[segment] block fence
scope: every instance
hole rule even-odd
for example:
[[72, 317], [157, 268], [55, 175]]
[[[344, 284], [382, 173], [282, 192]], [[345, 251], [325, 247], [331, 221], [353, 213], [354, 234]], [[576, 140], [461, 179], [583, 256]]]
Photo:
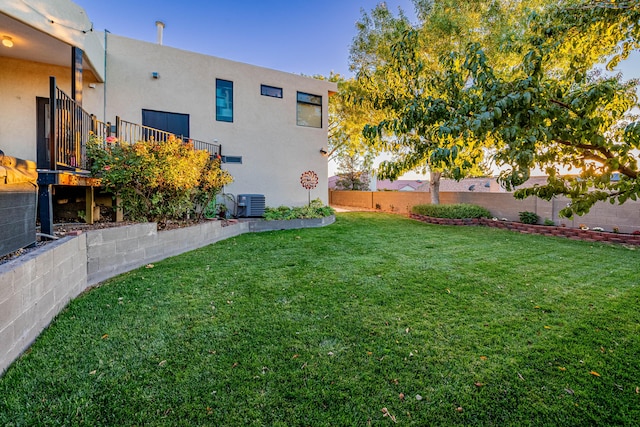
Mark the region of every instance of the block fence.
[[[553, 221], [556, 225], [577, 228], [582, 224], [590, 228], [601, 227], [607, 231], [612, 231], [616, 226], [621, 233], [630, 233], [640, 229], [640, 201], [629, 200], [622, 205], [613, 205], [607, 202], [598, 202], [585, 216], [575, 216], [570, 219], [559, 217], [559, 211], [566, 206], [569, 201], [565, 198], [556, 198], [551, 201], [547, 201], [534, 197], [518, 200], [511, 193], [440, 192], [440, 198], [441, 204], [448, 204], [465, 203], [479, 205], [489, 210], [493, 216], [500, 219], [505, 218], [510, 221], [519, 221], [519, 211], [531, 211], [539, 215], [542, 221], [547, 218]], [[381, 191], [377, 192], [361, 191], [329, 191], [329, 201], [332, 206], [344, 206], [404, 214], [409, 214], [413, 206], [431, 203], [431, 192], [395, 192]]]
[[319, 220], [299, 220], [294, 224], [266, 221], [255, 221], [239, 222], [223, 227], [220, 221], [212, 221], [190, 227], [158, 232], [156, 223], [146, 223], [89, 231], [74, 237], [67, 237], [48, 244], [0, 266], [0, 375], [29, 347], [42, 331], [69, 302], [90, 287], [109, 278], [148, 264], [248, 232], [324, 226], [335, 222], [335, 216]]

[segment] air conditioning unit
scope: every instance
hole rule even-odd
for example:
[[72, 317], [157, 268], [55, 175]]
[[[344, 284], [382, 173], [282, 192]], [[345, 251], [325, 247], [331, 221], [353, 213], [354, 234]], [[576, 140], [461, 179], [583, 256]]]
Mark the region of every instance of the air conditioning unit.
[[239, 194], [237, 197], [237, 217], [261, 217], [264, 215], [265, 207], [265, 196], [258, 194]]

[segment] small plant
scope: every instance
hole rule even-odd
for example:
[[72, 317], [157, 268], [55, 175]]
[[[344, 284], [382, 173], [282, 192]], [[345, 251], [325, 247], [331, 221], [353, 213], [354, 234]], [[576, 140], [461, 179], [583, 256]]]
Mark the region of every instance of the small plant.
[[555, 225], [554, 221], [548, 218], [545, 218], [544, 223], [545, 226], [553, 226]]
[[459, 219], [484, 218], [490, 218], [491, 216], [490, 212], [486, 209], [480, 206], [468, 204], [435, 205], [431, 204], [430, 203], [425, 205], [417, 205], [412, 207], [412, 213], [438, 218]]
[[540, 218], [535, 212], [527, 211], [522, 211], [524, 212], [519, 212], [519, 217], [521, 222], [525, 224], [537, 224]]
[[601, 232], [605, 230], [601, 227], [593, 227], [592, 230], [594, 231]]
[[640, 230], [636, 230], [632, 232], [632, 235], [640, 235]]
[[584, 231], [588, 231], [589, 229], [589, 227], [584, 224], [579, 224], [579, 229]]
[[267, 220], [281, 220], [302, 219], [321, 218], [333, 215], [335, 212], [331, 207], [323, 205], [322, 201], [319, 199], [314, 199], [308, 206], [298, 207], [292, 207], [282, 206], [275, 208], [266, 207], [263, 217]]
[[620, 233], [619, 227], [613, 227], [612, 232], [617, 234]]

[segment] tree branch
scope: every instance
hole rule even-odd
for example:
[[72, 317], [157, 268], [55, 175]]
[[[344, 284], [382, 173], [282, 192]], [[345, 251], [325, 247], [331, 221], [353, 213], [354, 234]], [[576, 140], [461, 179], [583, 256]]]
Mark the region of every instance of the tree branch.
[[[584, 157], [586, 159], [593, 160], [605, 164], [607, 160], [617, 157], [604, 147], [600, 147], [588, 144], [574, 144], [568, 141], [557, 139], [553, 141], [563, 145], [587, 150]], [[638, 171], [630, 168], [624, 165], [620, 165], [613, 171], [621, 173], [626, 176], [633, 179], [638, 179], [639, 175]], [[600, 157], [590, 152], [592, 150], [601, 153], [605, 158]]]

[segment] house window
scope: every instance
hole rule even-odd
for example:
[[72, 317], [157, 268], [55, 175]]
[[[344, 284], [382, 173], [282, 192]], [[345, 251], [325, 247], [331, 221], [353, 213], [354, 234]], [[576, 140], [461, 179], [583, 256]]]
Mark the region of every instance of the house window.
[[282, 98], [283, 96], [283, 92], [282, 88], [275, 87], [266, 85], [261, 85], [261, 94], [262, 96], [266, 96], [278, 98]]
[[322, 96], [321, 96], [298, 92], [297, 95], [297, 125], [320, 128], [322, 127]]
[[231, 81], [216, 79], [216, 121], [233, 122], [233, 82]]
[[222, 163], [238, 164], [242, 164], [242, 156], [221, 156], [221, 159]]

